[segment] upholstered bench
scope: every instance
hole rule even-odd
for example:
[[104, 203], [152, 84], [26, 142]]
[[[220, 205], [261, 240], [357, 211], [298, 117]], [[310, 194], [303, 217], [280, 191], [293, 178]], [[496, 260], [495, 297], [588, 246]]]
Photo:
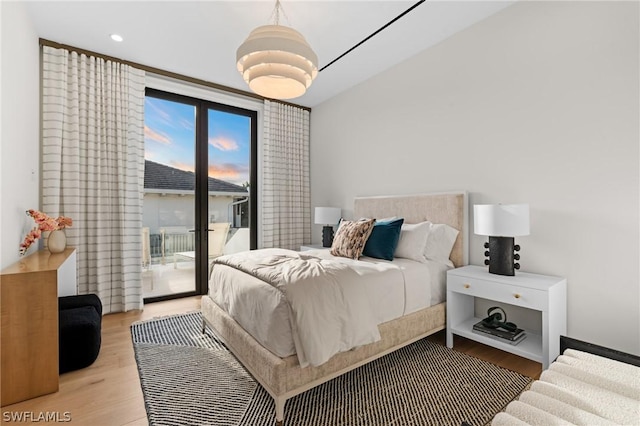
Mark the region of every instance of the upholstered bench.
[[563, 354], [559, 356], [530, 388], [508, 405], [505, 411], [497, 414], [490, 425], [494, 426], [583, 424], [594, 425], [635, 425], [640, 424], [640, 358], [634, 356], [561, 336], [561, 347]]
[[94, 294], [59, 297], [59, 372], [62, 373], [75, 370], [89, 366], [96, 360], [100, 350], [101, 342], [101, 329], [102, 305], [98, 297]]

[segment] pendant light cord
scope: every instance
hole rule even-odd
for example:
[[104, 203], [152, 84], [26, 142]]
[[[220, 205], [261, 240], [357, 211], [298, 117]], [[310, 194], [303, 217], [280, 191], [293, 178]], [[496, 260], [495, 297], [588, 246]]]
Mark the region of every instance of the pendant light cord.
[[427, 0], [420, 0], [396, 17], [377, 30], [355, 45], [330, 62], [326, 65], [319, 69], [319, 73], [324, 70], [348, 54], [382, 31], [401, 18], [412, 11]]
[[281, 12], [289, 25], [291, 25], [288, 17], [280, 1], [281, 0], [276, 0], [276, 3], [273, 11], [270, 18], [270, 21], [273, 21], [275, 25], [281, 25], [279, 24], [280, 18], [280, 14]]

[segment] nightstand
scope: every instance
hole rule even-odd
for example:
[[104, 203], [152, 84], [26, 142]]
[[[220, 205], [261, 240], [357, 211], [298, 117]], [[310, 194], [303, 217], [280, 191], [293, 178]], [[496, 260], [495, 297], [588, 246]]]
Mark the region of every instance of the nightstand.
[[304, 245], [300, 246], [300, 251], [316, 250], [323, 249], [329, 250], [331, 248], [329, 247], [323, 247], [322, 244], [306, 244], [308, 245]]
[[[515, 276], [505, 276], [488, 273], [487, 268], [479, 266], [467, 266], [447, 271], [447, 326], [446, 339], [448, 348], [452, 348], [454, 334], [521, 356], [541, 363], [544, 370], [559, 355], [560, 345], [559, 340], [560, 335], [566, 335], [566, 279], [522, 272], [517, 272]], [[540, 312], [542, 321], [541, 334], [526, 330], [527, 337], [518, 344], [514, 345], [472, 332], [473, 325], [482, 319], [474, 315], [474, 302], [476, 297], [533, 310]], [[508, 315], [508, 305], [505, 309]]]

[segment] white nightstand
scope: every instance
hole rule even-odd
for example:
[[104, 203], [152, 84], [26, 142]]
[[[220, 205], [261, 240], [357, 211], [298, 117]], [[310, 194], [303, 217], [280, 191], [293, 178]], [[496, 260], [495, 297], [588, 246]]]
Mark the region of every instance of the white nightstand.
[[304, 245], [300, 246], [300, 251], [316, 250], [320, 249], [324, 249], [328, 250], [331, 248], [329, 247], [323, 247], [322, 244], [306, 244], [308, 245]]
[[[447, 328], [446, 339], [448, 348], [452, 348], [454, 334], [542, 363], [544, 370], [559, 354], [559, 335], [566, 335], [566, 279], [522, 272], [516, 272], [516, 276], [502, 276], [488, 273], [487, 268], [479, 266], [466, 266], [447, 271]], [[513, 305], [541, 312], [542, 320], [542, 335], [526, 330], [527, 337], [516, 346], [471, 332], [472, 326], [483, 318], [474, 316], [474, 301], [475, 297]]]

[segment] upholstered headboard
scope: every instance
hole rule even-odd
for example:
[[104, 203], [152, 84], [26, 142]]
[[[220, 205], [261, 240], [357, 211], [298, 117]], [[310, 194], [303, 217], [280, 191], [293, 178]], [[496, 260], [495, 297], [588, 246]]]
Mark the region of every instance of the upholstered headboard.
[[355, 218], [368, 217], [372, 218], [397, 217], [404, 217], [406, 223], [418, 223], [428, 220], [434, 223], [442, 223], [452, 226], [460, 231], [452, 250], [450, 258], [456, 267], [468, 264], [468, 209], [466, 192], [454, 192], [450, 193], [441, 193], [395, 196], [357, 197], [354, 201], [354, 214]]

